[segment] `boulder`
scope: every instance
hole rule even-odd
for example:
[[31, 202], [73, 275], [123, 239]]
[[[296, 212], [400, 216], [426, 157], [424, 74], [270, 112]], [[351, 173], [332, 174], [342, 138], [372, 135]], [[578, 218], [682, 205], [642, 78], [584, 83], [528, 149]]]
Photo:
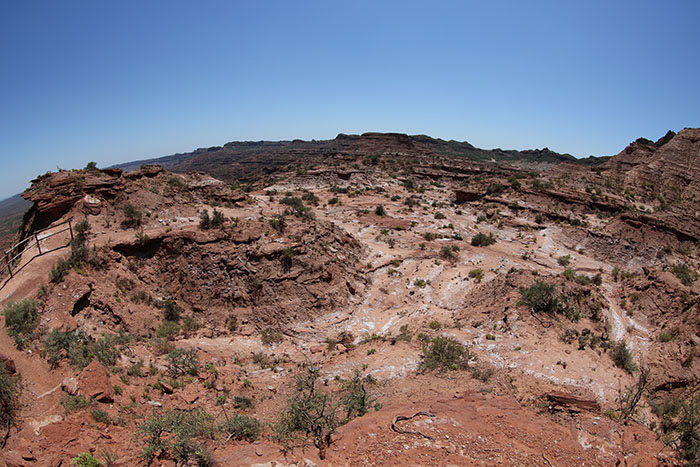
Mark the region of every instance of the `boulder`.
[[105, 403], [113, 402], [113, 389], [107, 371], [103, 365], [94, 359], [81, 373], [78, 377], [78, 382], [79, 392], [85, 396]]
[[78, 394], [79, 387], [78, 380], [74, 377], [66, 377], [62, 382], [61, 387], [63, 391], [71, 395], [75, 395]]

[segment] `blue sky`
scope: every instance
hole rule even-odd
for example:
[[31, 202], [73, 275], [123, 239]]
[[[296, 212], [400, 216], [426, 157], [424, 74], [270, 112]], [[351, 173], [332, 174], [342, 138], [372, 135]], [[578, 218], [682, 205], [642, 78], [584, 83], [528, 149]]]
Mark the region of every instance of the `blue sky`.
[[340, 132], [395, 131], [463, 140], [484, 148], [549, 148], [578, 156], [615, 154], [639, 136], [658, 138], [668, 130], [700, 126], [700, 27], [700, 1], [408, 1], [118, 1], [4, 1], [0, 3], [0, 199], [25, 189], [31, 178], [50, 169], [81, 167], [93, 159], [100, 166], [217, 145], [233, 140], [328, 139]]

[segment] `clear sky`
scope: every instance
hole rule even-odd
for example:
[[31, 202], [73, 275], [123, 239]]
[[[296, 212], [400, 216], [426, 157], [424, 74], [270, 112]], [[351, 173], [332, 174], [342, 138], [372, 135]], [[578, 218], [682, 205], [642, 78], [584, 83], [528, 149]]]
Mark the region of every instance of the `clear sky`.
[[186, 151], [236, 140], [328, 139], [340, 132], [394, 131], [467, 141], [484, 148], [549, 148], [579, 156], [615, 154], [637, 137], [659, 138], [669, 129], [700, 126], [700, 1], [537, 1], [333, 1], [186, 1], [2, 0], [0, 10], [0, 199], [25, 189], [31, 178], [50, 169], [81, 167], [93, 159], [99, 166]]

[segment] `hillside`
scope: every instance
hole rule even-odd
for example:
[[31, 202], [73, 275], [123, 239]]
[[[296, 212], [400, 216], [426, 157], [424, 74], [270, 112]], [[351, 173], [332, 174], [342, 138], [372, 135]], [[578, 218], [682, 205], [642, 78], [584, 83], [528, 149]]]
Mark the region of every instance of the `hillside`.
[[18, 194], [0, 202], [0, 250], [3, 252], [9, 248], [16, 239], [17, 231], [21, 224], [24, 213], [32, 204], [24, 199]]
[[[184, 153], [116, 165], [113, 167], [125, 170], [134, 170], [145, 164], [157, 164], [176, 172], [202, 171], [228, 182], [247, 182], [260, 175], [290, 164], [310, 164], [318, 162], [333, 154], [347, 152], [372, 156], [390, 149], [401, 153], [407, 149], [411, 151], [419, 151], [426, 156], [431, 154], [462, 158], [475, 161], [492, 161], [508, 163], [517, 162], [535, 164], [541, 164], [546, 167], [563, 162], [579, 162], [576, 158], [568, 154], [559, 154], [548, 149], [519, 151], [515, 150], [489, 149], [476, 148], [467, 142], [447, 141], [423, 135], [410, 136], [393, 133], [367, 133], [362, 135], [351, 135], [339, 134], [334, 140], [304, 141], [300, 140], [288, 141], [231, 142], [224, 145], [198, 149], [190, 153]], [[588, 165], [596, 165], [603, 162], [605, 158], [590, 157], [581, 162]], [[397, 143], [397, 138], [402, 139], [401, 143]]]
[[[22, 235], [74, 218], [73, 245], [39, 256], [30, 243], [18, 265], [24, 268], [0, 288], [5, 317], [0, 322], [0, 360], [23, 380], [7, 441], [0, 455], [8, 465], [67, 465], [79, 454], [88, 452], [110, 465], [675, 465], [700, 461], [700, 410], [694, 400], [699, 379], [700, 265], [698, 210], [700, 129], [687, 129], [654, 142], [640, 139], [615, 156], [591, 167], [546, 150], [488, 156], [467, 144], [399, 134], [340, 135], [332, 141], [233, 143], [171, 159], [167, 169], [149, 164], [134, 170], [63, 171], [38, 177], [23, 196], [32, 203]], [[68, 242], [66, 232], [41, 241]]]

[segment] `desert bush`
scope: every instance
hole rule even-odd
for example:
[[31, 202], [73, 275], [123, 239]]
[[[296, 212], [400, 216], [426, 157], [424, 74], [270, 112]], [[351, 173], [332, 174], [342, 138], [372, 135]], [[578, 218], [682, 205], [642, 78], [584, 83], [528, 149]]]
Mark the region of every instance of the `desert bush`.
[[144, 444], [142, 455], [148, 462], [160, 451], [165, 452], [175, 460], [184, 464], [192, 461], [202, 465], [211, 465], [210, 455], [204, 446], [194, 441], [193, 438], [206, 438], [213, 439], [216, 429], [212, 416], [199, 407], [191, 410], [176, 410], [168, 409], [159, 414], [155, 413], [138, 427], [137, 431]]
[[271, 227], [275, 230], [280, 233], [283, 233], [286, 227], [286, 217], [283, 215], [274, 215], [269, 221]]
[[444, 371], [468, 368], [470, 361], [476, 358], [469, 348], [450, 337], [445, 337], [439, 336], [423, 342], [423, 360], [420, 366], [422, 371], [431, 370]]
[[238, 328], [238, 322], [236, 316], [232, 315], [230, 315], [227, 320], [227, 329], [231, 332], [235, 332]]
[[637, 365], [634, 363], [632, 354], [627, 345], [626, 341], [618, 341], [612, 348], [611, 357], [615, 365], [620, 368], [631, 374], [632, 373], [637, 370]]
[[261, 331], [261, 340], [264, 345], [270, 345], [281, 342], [283, 338], [283, 335], [281, 331], [270, 328], [266, 328]]
[[21, 349], [26, 341], [35, 331], [39, 323], [39, 315], [37, 311], [37, 302], [32, 299], [25, 299], [18, 302], [11, 302], [4, 308], [3, 313], [5, 317], [5, 325], [9, 336], [14, 338], [16, 346]]
[[95, 340], [81, 331], [65, 332], [54, 329], [47, 337], [44, 348], [44, 356], [54, 369], [63, 358], [68, 358], [71, 366], [83, 369], [94, 359], [106, 366], [114, 366], [121, 353], [120, 347], [128, 341], [128, 337], [121, 335], [107, 335]]
[[533, 313], [546, 313], [553, 314], [561, 311], [561, 306], [559, 302], [555, 285], [539, 281], [528, 288], [521, 288], [520, 291], [522, 301], [529, 306]]
[[231, 438], [237, 440], [241, 440], [254, 441], [258, 439], [262, 431], [262, 424], [255, 418], [245, 415], [239, 415], [237, 414], [227, 420], [221, 425], [220, 430]]
[[487, 186], [486, 193], [488, 195], [492, 195], [497, 196], [501, 195], [506, 188], [503, 184], [493, 183]]
[[339, 405], [331, 393], [318, 389], [319, 369], [303, 366], [296, 375], [296, 388], [294, 393], [289, 399], [286, 406], [274, 428], [276, 440], [287, 450], [299, 444], [305, 445], [307, 440], [311, 440], [318, 450], [320, 459], [324, 461], [326, 452], [332, 441], [332, 436], [343, 421], [339, 413]]
[[649, 372], [647, 369], [642, 368], [635, 383], [624, 391], [620, 390], [618, 397], [618, 406], [619, 404], [618, 415], [620, 420], [625, 420], [635, 415], [639, 407], [643, 397], [648, 391], [650, 385]]
[[253, 407], [254, 405], [253, 400], [247, 397], [243, 396], [234, 396], [234, 407], [241, 410], [249, 409]]
[[173, 321], [163, 320], [156, 330], [156, 336], [163, 339], [174, 340], [176, 336], [180, 333], [181, 329], [179, 324]]
[[168, 367], [172, 376], [175, 378], [186, 375], [196, 376], [199, 372], [199, 361], [197, 353], [194, 349], [175, 349], [167, 355]]
[[472, 237], [471, 241], [471, 245], [479, 247], [482, 246], [488, 246], [495, 243], [496, 241], [492, 233], [487, 235], [482, 233], [478, 233]]
[[311, 209], [308, 207], [306, 207], [301, 199], [297, 197], [286, 196], [279, 202], [288, 206], [293, 209], [291, 213], [296, 217], [307, 218], [311, 217]]
[[79, 455], [72, 459], [71, 465], [78, 467], [101, 467], [104, 465], [96, 459], [92, 454], [85, 452], [87, 453], [80, 453]]
[[91, 414], [92, 418], [97, 422], [106, 424], [110, 424], [111, 420], [108, 414], [104, 410], [98, 409], [92, 409]]
[[83, 408], [92, 406], [95, 402], [93, 400], [82, 395], [72, 395], [66, 394], [61, 397], [60, 402], [64, 409], [67, 414], [77, 411]]
[[122, 229], [125, 230], [131, 228], [137, 228], [141, 226], [142, 218], [142, 214], [140, 210], [132, 204], [128, 203], [123, 206], [122, 211], [124, 215], [125, 219], [120, 224]]
[[222, 212], [215, 208], [214, 208], [212, 212], [211, 223], [211, 227], [215, 228], [219, 228], [223, 226], [225, 223], [225, 217]]
[[386, 211], [383, 205], [377, 205], [374, 211], [377, 216], [384, 216], [386, 215]]
[[179, 321], [181, 317], [182, 311], [181, 307], [177, 303], [170, 299], [160, 300], [155, 304], [163, 310], [163, 316], [164, 320], [175, 322]]
[[571, 256], [570, 255], [566, 255], [564, 256], [560, 256], [557, 261], [560, 266], [567, 266], [569, 265], [571, 260]]
[[697, 274], [686, 262], [681, 262], [673, 266], [672, 271], [677, 278], [685, 285], [690, 287], [694, 282], [697, 278]]
[[340, 404], [345, 410], [345, 418], [344, 422], [346, 423], [353, 418], [365, 415], [375, 404], [377, 399], [366, 387], [375, 381], [369, 377], [363, 377], [359, 371], [356, 369], [351, 378], [341, 382], [341, 386], [343, 394], [340, 400]]
[[307, 202], [312, 205], [317, 206], [319, 202], [319, 198], [313, 193], [309, 192], [307, 192], [303, 194], [301, 198], [302, 200]]
[[190, 316], [186, 316], [183, 320], [181, 328], [184, 335], [188, 337], [198, 330], [200, 326], [199, 322], [194, 318]]
[[292, 267], [293, 263], [293, 259], [296, 255], [296, 252], [293, 247], [289, 247], [282, 250], [280, 257], [282, 264], [284, 270], [288, 270]]
[[14, 424], [20, 408], [20, 403], [19, 398], [21, 386], [18, 377], [8, 373], [4, 364], [0, 364], [0, 425], [7, 430], [4, 439], [0, 440], [0, 449], [3, 449], [11, 428]]
[[479, 268], [471, 270], [468, 274], [468, 277], [475, 279], [475, 282], [480, 283], [484, 276], [484, 273], [482, 269]]

